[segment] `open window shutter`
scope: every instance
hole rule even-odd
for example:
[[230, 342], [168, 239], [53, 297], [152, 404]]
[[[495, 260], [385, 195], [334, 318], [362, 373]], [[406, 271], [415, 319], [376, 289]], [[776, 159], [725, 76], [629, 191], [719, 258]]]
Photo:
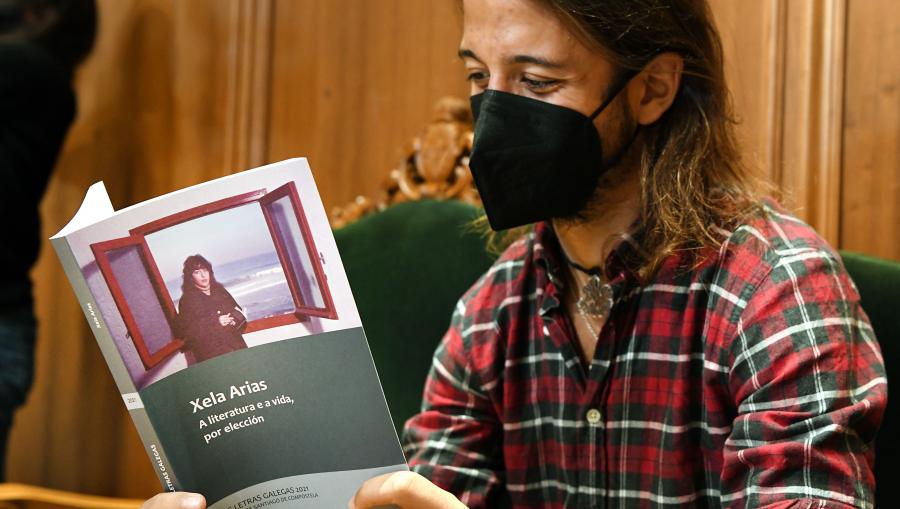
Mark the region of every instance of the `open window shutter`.
[[131, 236], [102, 242], [91, 245], [100, 270], [111, 291], [112, 295], [145, 368], [149, 369], [182, 347], [182, 341], [175, 338], [174, 328], [175, 310], [167, 292], [161, 287], [162, 283], [158, 270], [153, 262], [143, 236]]
[[294, 299], [298, 314], [336, 319], [337, 315], [318, 252], [316, 248], [294, 184], [290, 182], [273, 190], [259, 200], [270, 229]]

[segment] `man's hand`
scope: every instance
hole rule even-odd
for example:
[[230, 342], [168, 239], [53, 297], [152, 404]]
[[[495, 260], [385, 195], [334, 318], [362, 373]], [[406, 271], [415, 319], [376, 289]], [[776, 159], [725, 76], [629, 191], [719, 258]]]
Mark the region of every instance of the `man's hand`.
[[[420, 475], [410, 472], [395, 472], [370, 479], [363, 484], [349, 504], [350, 509], [365, 509], [392, 504], [404, 509], [467, 509], [453, 495], [436, 486]], [[186, 492], [160, 493], [145, 502], [140, 509], [205, 509], [206, 501], [202, 495]]]
[[363, 484], [348, 505], [349, 509], [366, 509], [388, 505], [395, 505], [403, 509], [466, 509], [464, 505], [450, 493], [438, 487], [420, 475], [412, 472], [405, 471], [386, 474], [370, 479]]
[[169, 492], [158, 494], [142, 504], [141, 509], [206, 509], [206, 504], [205, 498], [200, 494], [185, 492]]

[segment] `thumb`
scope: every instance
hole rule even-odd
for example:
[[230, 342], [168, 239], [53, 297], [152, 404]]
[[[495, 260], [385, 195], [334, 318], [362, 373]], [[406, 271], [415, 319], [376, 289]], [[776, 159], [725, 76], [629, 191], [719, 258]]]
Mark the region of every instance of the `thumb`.
[[141, 509], [206, 509], [206, 504], [205, 498], [199, 494], [187, 492], [170, 492], [168, 493], [160, 493], [143, 503]]

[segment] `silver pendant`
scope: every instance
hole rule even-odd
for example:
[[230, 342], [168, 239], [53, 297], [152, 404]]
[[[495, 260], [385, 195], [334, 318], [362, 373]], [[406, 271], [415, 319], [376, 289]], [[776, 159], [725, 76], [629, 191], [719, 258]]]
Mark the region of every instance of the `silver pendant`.
[[613, 304], [613, 291], [611, 286], [602, 282], [601, 278], [597, 275], [592, 275], [586, 284], [582, 287], [580, 296], [577, 302], [577, 305], [580, 312], [596, 320], [601, 320], [609, 314]]

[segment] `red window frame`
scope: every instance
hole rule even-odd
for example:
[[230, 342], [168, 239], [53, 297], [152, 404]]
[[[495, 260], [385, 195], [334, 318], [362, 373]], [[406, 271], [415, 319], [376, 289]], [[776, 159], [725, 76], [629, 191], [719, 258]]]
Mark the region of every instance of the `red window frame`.
[[[294, 299], [296, 311], [306, 315], [332, 319], [336, 319], [337, 315], [330, 291], [327, 285], [327, 279], [307, 221], [295, 185], [291, 182], [272, 191], [259, 200], [271, 234], [276, 246], [276, 251], [285, 270], [285, 274]], [[267, 206], [272, 203], [285, 197], [289, 198], [297, 217], [309, 258], [313, 266], [314, 273], [325, 304], [323, 308], [312, 307], [303, 302], [301, 290], [297, 287], [297, 282], [300, 278], [287, 253], [287, 249], [284, 245], [283, 236], [279, 234], [277, 226]]]
[[[129, 236], [96, 243], [91, 245], [96, 260], [145, 368], [149, 369], [183, 347], [183, 341], [176, 337], [157, 352], [151, 353], [139, 329], [125, 298], [125, 294], [115, 276], [107, 254], [110, 250], [133, 245], [141, 246], [140, 254], [154, 289], [174, 332], [177, 313], [174, 303], [146, 242], [145, 236], [169, 227], [207, 215], [255, 202], [259, 204], [265, 219], [294, 301], [295, 310], [290, 313], [248, 321], [245, 333], [306, 321], [312, 316], [337, 320], [337, 314], [320, 257], [294, 183], [289, 182], [267, 193], [266, 190], [256, 190], [184, 210], [130, 229]], [[298, 274], [289, 257], [282, 237], [266, 205], [288, 196], [294, 210], [325, 306], [319, 308], [305, 304], [297, 284]]]
[[174, 329], [174, 321], [177, 313], [153, 258], [143, 237], [130, 236], [97, 243], [90, 245], [99, 268], [111, 292], [115, 303], [125, 323], [128, 333], [131, 338], [146, 369], [149, 369], [183, 347], [183, 341], [175, 337], [167, 344], [155, 352], [151, 352], [139, 328], [136, 320], [127, 302], [124, 293], [115, 275], [107, 252], [131, 246], [140, 246], [139, 253], [158, 299], [170, 325]]

